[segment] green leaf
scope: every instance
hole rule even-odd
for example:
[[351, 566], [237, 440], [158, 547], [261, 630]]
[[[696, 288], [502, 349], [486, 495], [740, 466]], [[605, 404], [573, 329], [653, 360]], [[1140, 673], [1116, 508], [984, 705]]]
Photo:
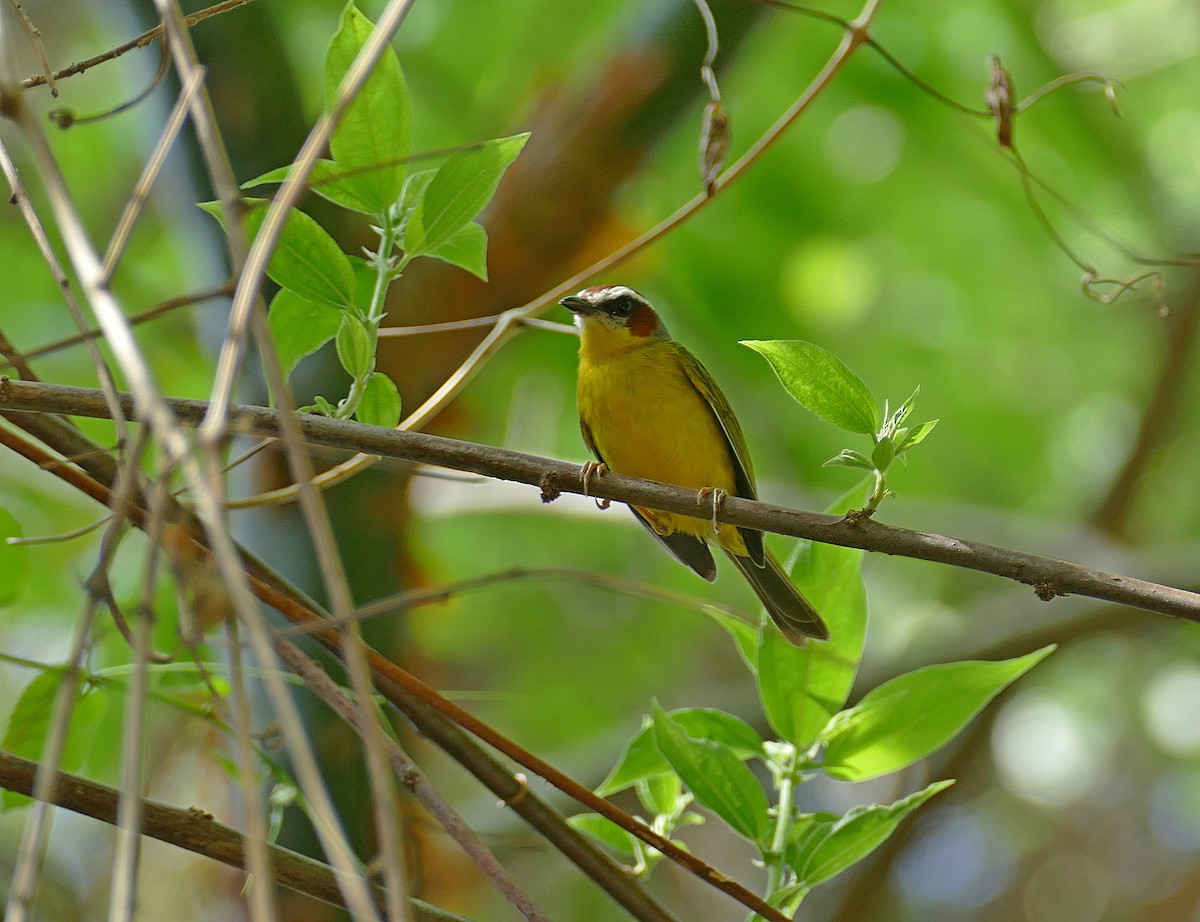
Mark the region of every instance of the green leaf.
[[358, 420], [366, 424], [393, 428], [399, 423], [401, 408], [401, 398], [395, 384], [384, 372], [375, 371], [368, 379], [360, 402], [355, 414]]
[[9, 605], [17, 600], [26, 581], [30, 569], [29, 562], [29, 548], [25, 545], [7, 543], [9, 537], [22, 537], [22, 531], [15, 517], [4, 508], [0, 508], [0, 606]]
[[[852, 686], [862, 654], [867, 622], [867, 597], [861, 573], [863, 551], [814, 542], [801, 545], [801, 552], [791, 578], [830, 626], [831, 640], [794, 647], [775, 630], [762, 630], [757, 658], [759, 692], [767, 718], [780, 737], [794, 744], [800, 752], [806, 751], [832, 716], [843, 706]], [[849, 491], [827, 511], [839, 515], [862, 506], [869, 491], [869, 480]]]
[[[351, 304], [354, 291], [354, 277], [348, 258], [323, 228], [313, 218], [295, 208], [289, 210], [282, 232], [267, 267], [268, 276], [283, 288], [289, 288], [303, 297], [341, 309]], [[247, 236], [251, 241], [256, 237], [266, 216], [267, 199], [246, 199], [242, 201], [247, 210], [244, 219]], [[225, 227], [224, 212], [216, 201], [200, 204], [202, 209], [213, 215]]]
[[718, 709], [706, 708], [685, 708], [669, 712], [670, 718], [682, 726], [689, 736], [698, 739], [705, 739], [725, 745], [742, 759], [764, 756], [764, 743], [762, 738], [752, 726], [740, 718]]
[[867, 805], [856, 807], [840, 818], [824, 814], [815, 815], [812, 822], [797, 824], [796, 835], [787, 850], [786, 860], [798, 876], [797, 886], [810, 888], [834, 876], [864, 858], [887, 839], [903, 819], [932, 797], [955, 782], [948, 780], [933, 783], [924, 789], [890, 805]]
[[857, 719], [837, 721], [826, 735], [824, 769], [831, 777], [858, 782], [903, 768], [936, 750], [955, 736], [993, 697], [1047, 656], [1055, 647], [1048, 646], [1023, 657], [997, 662], [971, 661], [923, 667], [878, 686], [861, 700]]
[[680, 808], [679, 801], [682, 795], [682, 780], [672, 770], [666, 773], [654, 775], [640, 780], [634, 786], [642, 804], [652, 815], [672, 815]]
[[453, 155], [437, 171], [410, 217], [405, 232], [405, 248], [411, 253], [435, 253], [462, 230], [490, 201], [505, 170], [515, 160], [529, 137], [528, 132], [510, 137], [490, 140]]
[[[388, 47], [381, 56], [332, 136], [330, 147], [338, 167], [347, 174], [342, 180], [373, 212], [382, 212], [391, 206], [400, 194], [411, 149], [411, 106], [407, 87], [395, 51]], [[340, 85], [356, 56], [374, 31], [374, 26], [351, 1], [344, 9], [339, 29], [331, 41], [325, 61], [325, 104], [327, 112], [334, 104]]]
[[[669, 712], [669, 716], [683, 727], [687, 734], [698, 739], [708, 739], [726, 745], [742, 759], [763, 755], [763, 741], [755, 729], [736, 716], [715, 709], [699, 708], [686, 708]], [[629, 787], [641, 780], [673, 772], [672, 768], [656, 746], [652, 727], [648, 719], [640, 731], [629, 741], [615, 767], [595, 791], [600, 796], [607, 796]]]
[[763, 788], [750, 770], [730, 748], [720, 743], [692, 738], [682, 725], [673, 720], [655, 703], [653, 722], [656, 745], [699, 803], [715, 813], [741, 835], [755, 842], [760, 842], [768, 829], [768, 802]]
[[[308, 181], [309, 188], [318, 195], [341, 207], [373, 215], [377, 210], [373, 202], [363, 197], [353, 181], [354, 176], [350, 175], [337, 164], [330, 160], [321, 159], [316, 161]], [[263, 185], [284, 182], [294, 169], [294, 163], [267, 172], [244, 183], [239, 187], [244, 191]]]
[[268, 314], [268, 325], [286, 381], [301, 359], [309, 355], [334, 338], [341, 323], [342, 315], [340, 311], [304, 298], [293, 291], [283, 288], [273, 297]]
[[924, 440], [932, 431], [939, 421], [937, 418], [917, 425], [908, 430], [906, 434], [900, 439], [896, 449], [896, 455], [901, 456], [910, 449]]
[[569, 817], [567, 821], [569, 825], [602, 843], [628, 858], [634, 858], [637, 850], [636, 839], [628, 832], [605, 817], [595, 813], [585, 813]]
[[895, 446], [891, 437], [884, 437], [877, 442], [872, 453], [872, 462], [875, 468], [882, 471], [886, 471], [895, 457]]
[[655, 745], [653, 734], [647, 721], [642, 728], [626, 745], [614, 768], [594, 792], [600, 796], [608, 796], [632, 786], [640, 780], [672, 771], [669, 765]]
[[354, 378], [361, 378], [371, 374], [374, 364], [374, 348], [373, 337], [362, 320], [354, 315], [344, 312], [335, 339], [336, 350], [343, 369]]
[[[54, 670], [41, 673], [30, 682], [19, 697], [10, 717], [3, 737], [0, 741], [0, 749], [36, 761], [42, 760], [59, 688], [64, 678], [63, 671]], [[71, 721], [61, 763], [62, 770], [70, 772], [77, 771], [90, 753], [91, 745], [107, 704], [96, 691], [86, 691], [81, 687], [73, 707]], [[30, 803], [30, 797], [6, 790], [0, 796], [0, 809], [13, 809]]]
[[787, 391], [802, 405], [829, 423], [851, 432], [874, 435], [882, 423], [878, 402], [864, 382], [833, 354], [814, 344], [799, 340], [778, 340], [774, 341], [741, 341], [747, 346], [762, 354], [772, 366]]
[[855, 468], [871, 471], [875, 471], [875, 466], [872, 461], [860, 452], [850, 449], [843, 449], [838, 455], [823, 463], [823, 467], [830, 467], [839, 466]]
[[428, 252], [427, 255], [462, 268], [485, 281], [488, 277], [487, 268], [487, 249], [488, 239], [486, 231], [482, 226], [474, 222], [469, 222], [453, 237], [434, 250]]

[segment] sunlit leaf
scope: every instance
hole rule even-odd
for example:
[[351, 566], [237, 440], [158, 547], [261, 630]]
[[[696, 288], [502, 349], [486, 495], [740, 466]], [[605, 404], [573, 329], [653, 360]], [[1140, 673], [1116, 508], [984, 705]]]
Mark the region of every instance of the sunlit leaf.
[[654, 710], [654, 730], [656, 745], [699, 803], [715, 813], [741, 835], [758, 843], [766, 832], [768, 803], [763, 787], [750, 770], [730, 748], [720, 743], [691, 737], [682, 725], [673, 720], [656, 704]]
[[1047, 656], [1055, 648], [1050, 645], [1023, 657], [999, 662], [973, 661], [927, 666], [891, 680], [868, 693], [859, 704], [860, 717], [837, 723], [828, 734], [823, 766], [829, 775], [844, 780], [861, 781], [906, 767], [950, 741], [993, 697]]
[[890, 805], [867, 805], [856, 807], [840, 818], [825, 814], [818, 814], [807, 823], [797, 823], [795, 837], [787, 849], [786, 860], [798, 876], [798, 886], [810, 888], [832, 877], [866, 857], [888, 838], [903, 819], [932, 797], [955, 782], [948, 780], [933, 783], [924, 789]]
[[802, 405], [821, 418], [842, 429], [861, 434], [873, 434], [880, 428], [881, 418], [878, 402], [864, 382], [832, 353], [814, 344], [800, 340], [778, 340], [774, 341], [745, 341], [741, 342], [763, 355], [775, 371], [787, 391]]
[[[375, 212], [381, 212], [390, 207], [400, 194], [411, 149], [411, 105], [407, 88], [396, 53], [389, 46], [378, 60], [359, 93], [347, 109], [330, 141], [334, 160], [344, 175], [340, 181]], [[325, 103], [327, 112], [336, 99], [338, 89], [356, 56], [376, 29], [351, 1], [344, 9], [339, 28], [327, 51], [325, 67]]]
[[412, 214], [405, 235], [405, 245], [411, 252], [433, 253], [457, 235], [490, 201], [504, 172], [519, 154], [530, 135], [526, 133], [509, 137], [490, 140], [451, 156], [437, 171]]
[[[291, 289], [303, 297], [338, 308], [351, 305], [354, 291], [354, 277], [348, 258], [324, 229], [306, 213], [293, 208], [289, 211], [275, 249], [267, 266], [267, 275], [282, 287]], [[248, 239], [254, 240], [266, 216], [268, 202], [263, 199], [245, 199], [242, 204], [246, 209], [244, 223]], [[225, 226], [224, 210], [215, 201], [199, 205]]]

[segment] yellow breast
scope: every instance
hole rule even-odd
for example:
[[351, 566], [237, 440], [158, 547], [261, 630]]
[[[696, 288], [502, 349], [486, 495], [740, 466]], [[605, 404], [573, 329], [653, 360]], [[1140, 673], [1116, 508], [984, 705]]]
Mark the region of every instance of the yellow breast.
[[[591, 432], [597, 451], [611, 470], [619, 473], [696, 489], [711, 487], [736, 492], [734, 470], [728, 443], [708, 403], [688, 378], [674, 342], [657, 341], [620, 353], [591, 357], [582, 349], [578, 383], [578, 404], [581, 420]], [[640, 509], [661, 533], [681, 532], [714, 539], [710, 520]], [[722, 525], [719, 543], [744, 554], [744, 544], [735, 529]]]

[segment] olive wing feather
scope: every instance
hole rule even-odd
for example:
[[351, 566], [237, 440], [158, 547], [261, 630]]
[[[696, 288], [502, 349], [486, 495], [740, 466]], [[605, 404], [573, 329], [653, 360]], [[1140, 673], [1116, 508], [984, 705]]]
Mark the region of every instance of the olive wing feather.
[[[696, 357], [679, 345], [682, 360], [682, 365], [690, 381], [707, 403], [725, 438], [734, 471], [737, 494], [741, 498], [758, 499], [752, 465], [744, 435], [730, 404], [712, 377]], [[762, 533], [751, 529], [738, 528], [750, 557], [758, 567], [766, 566]]]

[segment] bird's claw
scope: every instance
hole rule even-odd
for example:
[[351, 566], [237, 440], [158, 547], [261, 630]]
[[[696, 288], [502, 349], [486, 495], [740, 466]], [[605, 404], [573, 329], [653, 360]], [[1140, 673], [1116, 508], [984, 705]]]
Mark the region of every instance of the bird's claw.
[[[609, 470], [604, 462], [590, 461], [584, 464], [581, 477], [584, 496], [590, 496], [591, 481], [602, 476]], [[607, 509], [612, 504], [610, 499], [594, 499], [598, 509]]]
[[710, 496], [712, 497], [711, 501], [712, 507], [712, 529], [714, 534], [719, 534], [720, 526], [717, 516], [719, 511], [722, 507], [728, 494], [726, 490], [714, 487], [705, 487], [700, 490], [697, 497], [697, 504], [703, 503]]

